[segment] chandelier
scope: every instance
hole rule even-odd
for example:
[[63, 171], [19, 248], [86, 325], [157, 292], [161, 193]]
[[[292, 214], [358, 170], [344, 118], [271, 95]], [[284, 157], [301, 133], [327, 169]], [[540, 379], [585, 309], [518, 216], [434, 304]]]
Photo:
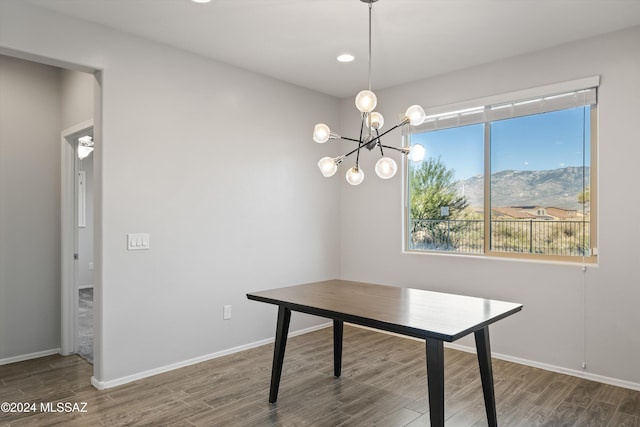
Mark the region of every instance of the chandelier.
[[368, 89], [360, 91], [355, 98], [355, 104], [361, 115], [360, 135], [358, 139], [341, 136], [331, 131], [329, 127], [323, 123], [315, 124], [313, 138], [318, 143], [324, 143], [331, 139], [339, 139], [356, 142], [357, 147], [345, 154], [334, 158], [330, 157], [324, 157], [318, 162], [318, 166], [324, 177], [331, 177], [336, 173], [338, 165], [351, 155], [356, 154], [355, 165], [346, 172], [346, 181], [352, 185], [358, 185], [364, 180], [364, 174], [359, 164], [361, 150], [366, 148], [370, 151], [378, 147], [380, 151], [381, 158], [377, 161], [375, 168], [376, 174], [383, 179], [393, 178], [397, 170], [397, 163], [390, 157], [385, 156], [384, 149], [394, 150], [406, 155], [413, 161], [421, 161], [424, 156], [424, 148], [417, 144], [410, 147], [395, 147], [382, 144], [381, 138], [393, 130], [406, 125], [418, 126], [425, 120], [425, 113], [422, 107], [418, 105], [413, 105], [407, 108], [404, 118], [396, 125], [381, 133], [384, 122], [383, 116], [374, 110], [377, 104], [377, 98], [371, 89], [371, 22], [372, 4], [379, 0], [360, 0], [368, 4], [369, 28]]

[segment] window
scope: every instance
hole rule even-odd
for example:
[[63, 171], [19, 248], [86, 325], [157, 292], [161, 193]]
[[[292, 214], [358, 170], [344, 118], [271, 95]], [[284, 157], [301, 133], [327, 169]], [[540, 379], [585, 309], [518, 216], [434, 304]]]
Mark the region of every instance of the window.
[[408, 162], [407, 173], [406, 222], [406, 249], [410, 251], [480, 254], [495, 256], [536, 258], [595, 262], [595, 190], [590, 183], [595, 183], [595, 164], [590, 153], [595, 152], [596, 85], [564, 92], [553, 92], [508, 102], [502, 101], [479, 107], [465, 108], [428, 116], [426, 122], [407, 137], [411, 145], [420, 144], [427, 150], [422, 162]]

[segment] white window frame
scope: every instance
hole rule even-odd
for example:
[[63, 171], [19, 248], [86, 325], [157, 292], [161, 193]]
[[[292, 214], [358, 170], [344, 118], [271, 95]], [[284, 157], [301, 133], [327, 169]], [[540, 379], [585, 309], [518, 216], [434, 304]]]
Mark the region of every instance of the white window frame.
[[[484, 252], [480, 254], [417, 250], [409, 248], [410, 236], [408, 166], [408, 159], [403, 160], [403, 253], [417, 254], [434, 254], [446, 256], [495, 257], [502, 258], [517, 258], [585, 263], [597, 263], [597, 244], [597, 91], [600, 81], [599, 75], [585, 78], [511, 92], [444, 106], [430, 108], [425, 110], [427, 118], [423, 124], [412, 129], [410, 133], [419, 133], [480, 123], [487, 123], [501, 119], [561, 110], [576, 107], [581, 102], [585, 105], [591, 105], [590, 178], [590, 254], [580, 257], [574, 256], [522, 253], [513, 253], [492, 251], [487, 236], [492, 216], [485, 214], [491, 211], [489, 196], [490, 190], [490, 156], [489, 147], [485, 146], [484, 152], [485, 188], [484, 214], [485, 227]], [[562, 97], [568, 94], [583, 97], [582, 101], [577, 100], [577, 105], [567, 98]], [[489, 142], [485, 137], [485, 145]], [[408, 139], [406, 132], [403, 136]]]

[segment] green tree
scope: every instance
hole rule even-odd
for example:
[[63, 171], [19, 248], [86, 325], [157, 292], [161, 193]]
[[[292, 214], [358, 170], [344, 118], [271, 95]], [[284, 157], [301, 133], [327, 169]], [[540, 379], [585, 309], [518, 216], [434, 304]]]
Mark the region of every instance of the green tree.
[[[451, 250], [464, 243], [464, 236], [468, 236], [469, 222], [449, 221], [465, 217], [465, 208], [469, 205], [466, 197], [458, 193], [456, 188], [455, 173], [454, 169], [448, 169], [441, 159], [428, 158], [418, 167], [411, 169], [409, 174], [410, 196], [410, 216], [412, 224], [412, 237], [413, 241], [437, 250]], [[442, 212], [445, 207], [447, 212]]]
[[[454, 219], [462, 217], [468, 202], [465, 196], [459, 195], [456, 189], [455, 170], [447, 168], [441, 159], [428, 158], [419, 167], [411, 169], [409, 178], [410, 192], [410, 208], [411, 218], [415, 220], [433, 220]], [[448, 207], [449, 215], [441, 215], [442, 207]]]

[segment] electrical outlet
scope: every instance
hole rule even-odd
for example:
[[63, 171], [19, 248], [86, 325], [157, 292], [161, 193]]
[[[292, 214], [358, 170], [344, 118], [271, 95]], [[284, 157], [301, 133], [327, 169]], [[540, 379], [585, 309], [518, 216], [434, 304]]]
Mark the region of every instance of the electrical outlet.
[[225, 305], [223, 308], [223, 320], [227, 320], [231, 319], [232, 315], [232, 306], [230, 305]]

